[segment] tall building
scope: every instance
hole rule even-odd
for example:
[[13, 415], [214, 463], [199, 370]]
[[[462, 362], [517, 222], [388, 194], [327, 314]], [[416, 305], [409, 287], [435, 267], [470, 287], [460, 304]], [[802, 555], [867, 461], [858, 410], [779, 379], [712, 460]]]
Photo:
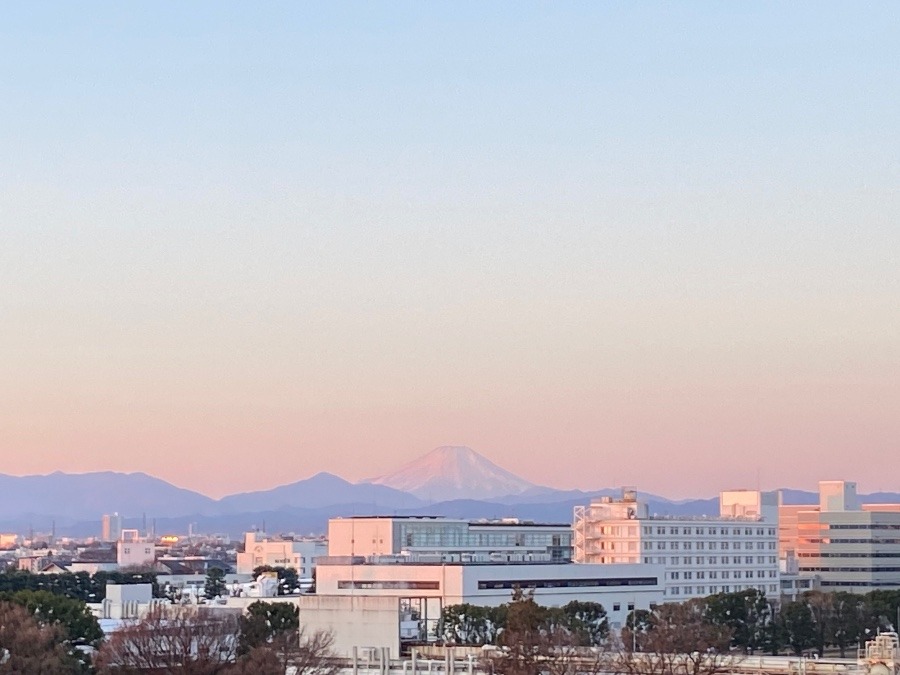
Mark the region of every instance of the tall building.
[[122, 529], [122, 517], [117, 513], [105, 514], [102, 517], [102, 530], [101, 539], [105, 542], [114, 542], [119, 540]]
[[804, 577], [817, 578], [818, 586], [825, 591], [844, 591], [864, 593], [873, 590], [890, 590], [900, 588], [900, 507], [895, 504], [859, 504], [856, 483], [847, 481], [821, 481], [819, 485], [819, 505], [788, 505], [780, 507], [783, 524], [779, 537], [779, 548], [783, 567]]
[[636, 491], [626, 488], [620, 500], [605, 497], [592, 501], [590, 505], [574, 507], [575, 562], [609, 564], [636, 563], [660, 566], [665, 570], [665, 593], [667, 600], [683, 600], [723, 592], [734, 592], [754, 588], [774, 598], [780, 591], [778, 556], [778, 493], [742, 490], [722, 492], [720, 496], [720, 516], [714, 517], [650, 516], [646, 502], [638, 500]]

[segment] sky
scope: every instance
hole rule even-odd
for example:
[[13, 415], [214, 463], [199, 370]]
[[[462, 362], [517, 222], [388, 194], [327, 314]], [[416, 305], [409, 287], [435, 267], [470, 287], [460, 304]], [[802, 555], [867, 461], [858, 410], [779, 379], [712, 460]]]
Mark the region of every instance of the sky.
[[900, 13], [896, 3], [798, 2], [104, 3], [7, 3], [0, 13], [0, 474], [141, 470], [212, 496], [270, 487], [328, 471], [354, 481], [387, 472], [440, 444], [466, 445], [536, 484], [585, 489], [626, 485], [672, 497], [705, 496], [734, 487], [813, 487], [820, 478], [858, 480], [860, 491], [900, 490], [894, 469], [900, 444]]

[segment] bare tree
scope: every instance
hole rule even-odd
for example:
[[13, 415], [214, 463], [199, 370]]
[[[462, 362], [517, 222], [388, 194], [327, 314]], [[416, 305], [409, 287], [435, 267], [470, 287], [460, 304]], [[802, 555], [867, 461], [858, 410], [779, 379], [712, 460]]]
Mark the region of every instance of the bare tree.
[[186, 606], [156, 606], [142, 619], [130, 623], [110, 637], [100, 650], [97, 660], [97, 672], [120, 675], [151, 671], [160, 675], [217, 675], [226, 673], [234, 665], [237, 647], [237, 616], [229, 612]]
[[632, 675], [713, 675], [730, 671], [742, 657], [733, 655], [729, 651], [732, 635], [731, 629], [725, 626], [710, 624], [705, 617], [705, 607], [702, 601], [693, 600], [683, 603], [670, 603], [659, 606], [648, 615], [644, 624], [636, 630], [626, 627], [622, 632], [622, 650], [613, 665], [615, 671]]
[[32, 673], [44, 675], [69, 675], [77, 672], [77, 664], [67, 653], [62, 643], [63, 635], [58, 627], [49, 625], [40, 625], [24, 606], [7, 602], [0, 602], [0, 674], [15, 673]]

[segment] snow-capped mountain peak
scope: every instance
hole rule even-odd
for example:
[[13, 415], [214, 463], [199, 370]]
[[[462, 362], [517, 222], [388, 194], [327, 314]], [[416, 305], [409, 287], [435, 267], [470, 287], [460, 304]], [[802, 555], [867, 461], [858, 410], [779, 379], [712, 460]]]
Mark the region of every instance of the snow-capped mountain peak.
[[394, 472], [374, 478], [370, 482], [384, 485], [413, 494], [417, 497], [431, 501], [441, 501], [455, 499], [484, 499], [521, 493], [536, 486], [498, 466], [470, 448], [462, 446], [441, 446], [399, 468]]

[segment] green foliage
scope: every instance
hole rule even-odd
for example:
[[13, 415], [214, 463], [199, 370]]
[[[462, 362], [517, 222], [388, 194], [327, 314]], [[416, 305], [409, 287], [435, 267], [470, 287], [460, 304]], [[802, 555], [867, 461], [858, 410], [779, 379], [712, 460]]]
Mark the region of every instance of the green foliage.
[[299, 628], [299, 608], [292, 604], [284, 602], [271, 602], [257, 601], [248, 606], [246, 615], [241, 616], [239, 620], [239, 654], [248, 654], [255, 649], [266, 645], [280, 635], [296, 632]]
[[705, 599], [707, 620], [714, 625], [726, 626], [732, 631], [732, 647], [751, 653], [771, 646], [772, 639], [773, 609], [763, 593], [754, 588], [732, 593], [722, 593], [710, 596]]
[[505, 609], [486, 607], [466, 603], [444, 607], [441, 618], [442, 635], [445, 641], [456, 644], [481, 646], [487, 644], [494, 644], [497, 638], [499, 630], [505, 625]]
[[609, 628], [606, 609], [599, 603], [573, 600], [561, 608], [565, 621], [564, 626], [576, 639], [577, 643], [581, 646], [599, 646], [605, 641], [609, 633]]
[[212, 599], [226, 594], [225, 573], [222, 569], [216, 567], [212, 567], [207, 572], [204, 590], [206, 598]]
[[796, 655], [801, 655], [816, 644], [816, 630], [812, 612], [808, 604], [802, 599], [797, 601], [789, 602], [782, 606], [780, 614], [780, 625], [785, 639]]
[[161, 597], [156, 572], [130, 572], [126, 571], [106, 572], [98, 572], [91, 576], [87, 572], [52, 574], [35, 574], [24, 571], [14, 570], [0, 574], [0, 593], [13, 593], [26, 590], [35, 591], [47, 591], [51, 593], [81, 600], [85, 602], [101, 602], [105, 597], [107, 583], [122, 584], [148, 583], [152, 584], [154, 597]]
[[83, 601], [55, 594], [48, 591], [34, 591], [27, 590], [14, 593], [0, 594], [0, 602], [5, 602], [23, 607], [39, 625], [54, 627], [58, 632], [59, 640], [67, 651], [68, 659], [77, 670], [88, 671], [90, 664], [89, 655], [78, 647], [98, 647], [103, 637], [103, 633], [97, 620]]
[[262, 574], [268, 572], [276, 572], [279, 581], [278, 588], [278, 595], [289, 595], [299, 591], [299, 577], [296, 569], [292, 568], [279, 566], [275, 567], [266, 565], [255, 567], [252, 573], [253, 578], [255, 579]]
[[550, 608], [539, 605], [534, 599], [533, 593], [515, 589], [511, 602], [497, 607], [490, 607], [467, 604], [446, 606], [442, 612], [441, 625], [441, 634], [446, 641], [457, 644], [478, 646], [488, 644], [495, 644], [508, 646], [526, 641], [535, 636], [547, 637], [553, 634], [553, 639], [580, 646], [598, 646], [607, 638], [609, 631], [606, 611], [600, 603], [573, 601], [562, 607]]

